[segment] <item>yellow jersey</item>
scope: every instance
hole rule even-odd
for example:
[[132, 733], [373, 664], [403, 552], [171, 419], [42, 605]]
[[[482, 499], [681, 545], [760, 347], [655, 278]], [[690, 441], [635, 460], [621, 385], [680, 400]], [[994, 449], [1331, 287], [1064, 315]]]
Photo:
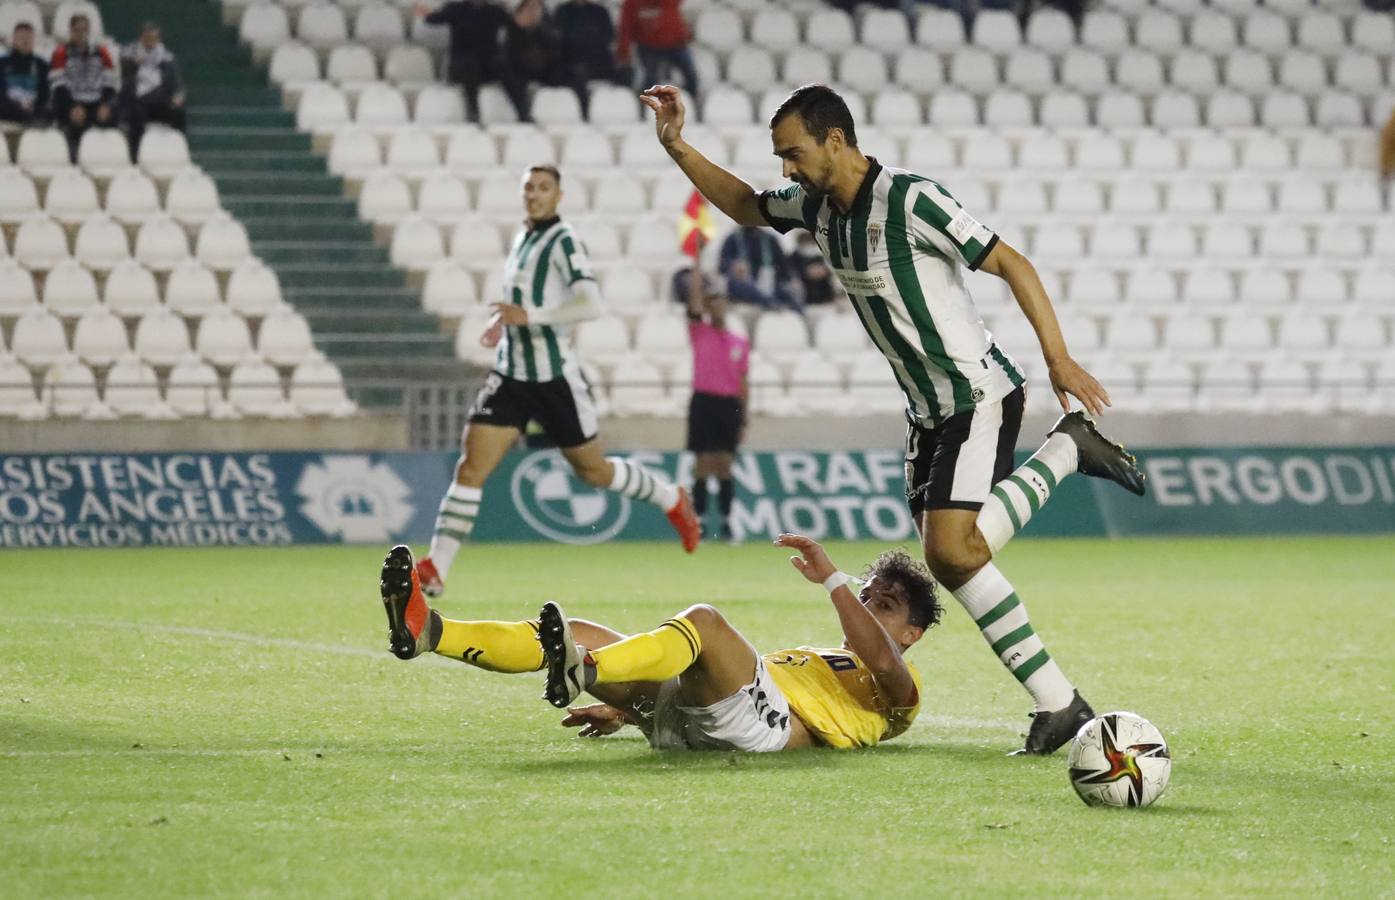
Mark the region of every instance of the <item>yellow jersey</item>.
[[915, 667], [907, 662], [916, 690], [914, 705], [894, 709], [883, 698], [872, 674], [853, 651], [848, 649], [800, 647], [766, 654], [763, 658], [768, 672], [784, 694], [790, 706], [810, 731], [828, 745], [842, 749], [873, 745], [900, 735], [911, 725], [920, 709], [921, 679]]

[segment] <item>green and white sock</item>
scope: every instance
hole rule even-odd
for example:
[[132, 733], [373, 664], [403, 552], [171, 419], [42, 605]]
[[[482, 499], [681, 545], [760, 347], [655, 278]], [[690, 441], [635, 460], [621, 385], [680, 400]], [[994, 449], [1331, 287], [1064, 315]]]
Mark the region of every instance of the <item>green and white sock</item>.
[[1027, 611], [1008, 581], [993, 564], [989, 562], [963, 586], [951, 592], [974, 620], [980, 631], [1002, 663], [1031, 694], [1038, 711], [1054, 711], [1066, 707], [1072, 700], [1074, 687], [1047, 652], [1028, 619]]
[[996, 555], [1009, 540], [1028, 523], [1034, 513], [1045, 504], [1060, 481], [1078, 469], [1078, 453], [1075, 443], [1064, 434], [1052, 434], [1039, 450], [1020, 467], [994, 486], [976, 521], [977, 526], [992, 554]]
[[607, 457], [607, 461], [613, 465], [613, 478], [609, 489], [633, 499], [649, 502], [665, 511], [671, 510], [679, 501], [678, 487], [660, 475], [654, 473], [637, 463], [618, 457]]
[[479, 511], [482, 495], [481, 488], [452, 483], [441, 503], [428, 555], [443, 580], [446, 576], [452, 563], [463, 542], [469, 538]]

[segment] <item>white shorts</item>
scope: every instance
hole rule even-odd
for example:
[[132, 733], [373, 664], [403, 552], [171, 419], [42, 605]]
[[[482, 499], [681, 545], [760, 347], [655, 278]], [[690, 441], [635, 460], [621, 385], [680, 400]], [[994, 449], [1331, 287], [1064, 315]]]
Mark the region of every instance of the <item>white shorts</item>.
[[763, 662], [759, 657], [753, 681], [725, 699], [707, 707], [685, 707], [678, 704], [679, 683], [677, 678], [661, 683], [656, 700], [653, 723], [648, 738], [654, 749], [731, 750], [754, 752], [771, 752], [783, 749], [790, 736], [790, 711], [786, 698], [767, 672]]

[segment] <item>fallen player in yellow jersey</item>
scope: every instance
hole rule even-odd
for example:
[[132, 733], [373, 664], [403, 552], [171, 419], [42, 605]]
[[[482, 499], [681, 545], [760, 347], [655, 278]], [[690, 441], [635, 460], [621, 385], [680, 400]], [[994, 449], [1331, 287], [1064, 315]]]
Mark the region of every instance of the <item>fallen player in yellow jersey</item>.
[[[798, 552], [790, 561], [808, 581], [825, 587], [843, 630], [844, 642], [839, 648], [800, 647], [761, 655], [712, 605], [695, 604], [650, 632], [626, 636], [598, 623], [568, 618], [556, 603], [545, 603], [537, 620], [518, 622], [450, 621], [427, 605], [408, 547], [395, 546], [384, 561], [380, 586], [389, 622], [392, 653], [405, 660], [433, 651], [490, 671], [515, 673], [547, 670], [546, 700], [569, 711], [563, 722], [588, 738], [611, 734], [632, 723], [640, 728], [654, 748], [771, 751], [823, 746], [839, 748], [867, 747], [905, 732], [920, 709], [920, 676], [903, 656], [943, 615], [929, 572], [902, 551], [885, 551], [869, 566], [861, 583], [838, 571], [820, 545], [806, 536], [783, 534], [774, 543]], [[584, 691], [602, 702], [587, 706], [571, 706]]]

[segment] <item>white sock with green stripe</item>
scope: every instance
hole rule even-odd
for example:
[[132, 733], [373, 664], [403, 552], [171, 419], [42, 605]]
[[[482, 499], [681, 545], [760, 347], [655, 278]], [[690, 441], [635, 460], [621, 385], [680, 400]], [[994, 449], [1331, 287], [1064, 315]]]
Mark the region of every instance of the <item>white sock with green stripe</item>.
[[442, 579], [446, 578], [449, 569], [463, 542], [469, 538], [479, 511], [483, 489], [453, 482], [442, 500], [428, 555]]
[[1027, 524], [1033, 514], [1045, 504], [1060, 481], [1077, 470], [1078, 451], [1074, 442], [1063, 433], [1050, 436], [1040, 449], [1020, 467], [994, 486], [976, 521], [977, 526], [992, 554], [996, 555], [1009, 540]]
[[1074, 687], [1051, 658], [1031, 626], [1026, 609], [1007, 580], [993, 564], [988, 563], [964, 585], [951, 592], [974, 620], [980, 631], [1002, 663], [1031, 694], [1038, 711], [1054, 711], [1067, 707], [1073, 698]]
[[652, 503], [665, 511], [672, 509], [679, 501], [678, 487], [663, 477], [654, 473], [637, 463], [618, 457], [606, 457], [613, 467], [613, 478], [609, 489], [631, 498]]

